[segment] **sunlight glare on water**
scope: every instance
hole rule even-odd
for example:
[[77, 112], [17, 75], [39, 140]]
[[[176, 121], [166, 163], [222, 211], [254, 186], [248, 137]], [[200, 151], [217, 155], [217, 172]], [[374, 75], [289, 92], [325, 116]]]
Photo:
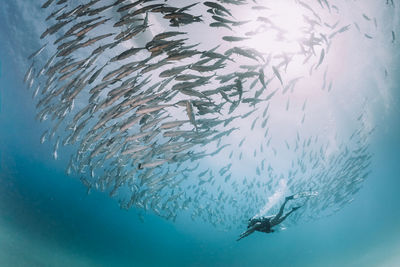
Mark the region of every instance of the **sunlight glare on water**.
[[255, 32], [260, 33], [253, 36], [247, 41], [247, 45], [254, 48], [259, 51], [267, 53], [272, 52], [273, 54], [280, 53], [296, 53], [300, 51], [299, 41], [305, 37], [304, 28], [307, 27], [303, 17], [305, 11], [291, 0], [286, 0], [284, 1], [270, 1], [265, 5], [269, 7], [265, 11], [265, 15], [257, 9], [249, 9], [244, 17], [251, 18], [258, 16], [257, 21], [265, 22], [270, 27], [260, 27], [254, 28], [252, 24], [246, 27], [247, 32]]

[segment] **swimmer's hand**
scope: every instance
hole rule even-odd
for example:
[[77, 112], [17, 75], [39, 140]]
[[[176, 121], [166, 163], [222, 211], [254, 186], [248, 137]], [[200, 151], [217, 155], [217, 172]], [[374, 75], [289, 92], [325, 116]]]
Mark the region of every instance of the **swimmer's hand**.
[[254, 232], [261, 224], [262, 223], [258, 222], [256, 223], [246, 231], [242, 233], [236, 241], [238, 241], [245, 237], [246, 237]]

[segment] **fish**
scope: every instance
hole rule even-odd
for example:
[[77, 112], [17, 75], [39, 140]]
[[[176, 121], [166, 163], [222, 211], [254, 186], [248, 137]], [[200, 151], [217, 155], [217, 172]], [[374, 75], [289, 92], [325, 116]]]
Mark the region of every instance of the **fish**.
[[207, 1], [203, 2], [204, 5], [220, 11], [227, 14], [227, 15], [232, 16], [232, 13], [227, 9], [223, 6], [215, 2]]
[[[330, 1], [323, 0], [313, 3], [298, 1], [294, 3], [304, 15], [303, 39], [299, 40], [299, 53], [262, 52], [254, 46], [254, 40], [262, 35], [275, 35], [277, 44], [282, 44], [287, 36], [282, 25], [277, 24], [273, 6], [261, 5], [255, 1], [227, 0], [180, 3], [155, 0], [114, 0], [110, 2], [95, 0], [84, 3], [62, 0], [47, 0], [41, 7], [46, 30], [38, 36], [45, 44], [29, 56], [24, 80], [28, 88], [33, 87], [38, 121], [47, 120], [49, 126], [40, 138], [41, 143], [57, 136], [53, 152], [54, 159], [60, 157], [59, 144], [70, 145], [71, 157], [66, 172], [70, 174], [79, 174], [82, 183], [90, 189], [105, 191], [119, 200], [121, 208], [134, 207], [153, 211], [156, 215], [172, 220], [184, 210], [190, 211], [192, 218], [202, 219], [225, 229], [254, 215], [265, 200], [265, 195], [277, 190], [279, 178], [274, 164], [275, 156], [281, 156], [282, 150], [277, 144], [272, 107], [281, 94], [294, 93], [301, 85], [298, 81], [307, 77], [290, 75], [295, 58], [313, 75], [320, 75], [316, 70], [324, 63], [336, 36], [349, 30], [351, 26], [338, 19], [342, 11]], [[297, 130], [294, 140], [284, 140], [287, 152], [294, 152], [294, 158], [288, 161], [289, 170], [284, 175], [290, 192], [323, 184], [339, 196], [325, 194], [326, 199], [309, 204], [315, 214], [342, 205], [351, 199], [337, 193], [352, 195], [361, 183], [355, 177], [368, 177], [363, 171], [370, 159], [366, 141], [360, 137], [365, 129], [358, 129], [351, 137], [358, 147], [358, 151], [342, 144], [328, 157], [328, 146], [315, 136], [310, 137]], [[262, 135], [260, 143], [248, 152], [255, 156], [246, 178], [234, 177], [239, 162], [251, 155], [244, 151], [252, 145], [255, 137]], [[293, 102], [288, 94], [286, 102], [286, 110], [301, 109], [298, 119], [304, 124], [309, 111], [306, 107], [307, 99]], [[215, 159], [218, 154], [222, 167], [219, 172], [213, 167], [204, 167], [203, 160]], [[249, 121], [253, 141], [237, 130], [244, 121]], [[362, 25], [358, 19], [379, 24], [373, 14], [368, 14], [369, 21], [359, 12], [353, 26]], [[333, 85], [324, 71], [323, 82], [329, 93]], [[240, 13], [246, 10], [254, 12], [254, 16], [244, 20]], [[195, 29], [211, 35], [193, 37]], [[289, 81], [283, 84], [283, 72]], [[266, 181], [261, 179], [261, 174], [270, 178]], [[307, 171], [309, 180], [302, 178]], [[346, 175], [346, 183], [339, 175]], [[392, 43], [396, 39], [392, 31]], [[357, 122], [364, 123], [364, 117]]]
[[136, 54], [145, 48], [131, 48], [127, 50], [114, 57], [109, 61], [111, 62], [116, 61], [123, 60], [132, 56]]
[[32, 63], [26, 73], [24, 77], [24, 83], [25, 83], [29, 82], [27, 81], [30, 80], [33, 75], [34, 69], [34, 64]]
[[160, 127], [162, 129], [169, 129], [173, 128], [178, 127], [190, 121], [186, 120], [180, 120], [182, 121], [177, 121], [167, 122], [163, 123]]
[[198, 131], [198, 129], [194, 114], [193, 109], [192, 103], [190, 101], [186, 101], [186, 112], [188, 117], [191, 124], [195, 127], [196, 131]]
[[272, 66], [272, 69], [275, 75], [278, 79], [280, 82], [282, 86], [283, 84], [283, 82], [280, 74], [278, 70], [275, 66]]
[[50, 6], [54, 0], [49, 0], [44, 3], [42, 3], [44, 4], [40, 7], [44, 9]]
[[59, 146], [60, 138], [57, 138], [57, 140], [54, 147], [53, 152], [53, 157], [56, 161], [58, 158], [58, 150]]
[[160, 166], [168, 162], [168, 159], [159, 159], [161, 160], [157, 160], [150, 162], [143, 163], [139, 163], [138, 169], [152, 168]]
[[372, 39], [374, 38], [370, 35], [366, 33], [363, 35], [368, 39]]
[[28, 60], [31, 60], [32, 59], [38, 55], [46, 48], [47, 44], [46, 42], [45, 44], [36, 51], [29, 56], [28, 55]]
[[222, 39], [229, 42], [237, 42], [247, 40], [251, 38], [244, 37], [228, 36], [223, 36]]
[[233, 31], [232, 27], [231, 27], [225, 23], [221, 22], [214, 22], [209, 24], [211, 28], [212, 27], [220, 28], [221, 27], [229, 29], [229, 30]]
[[325, 55], [325, 50], [323, 49], [322, 48], [319, 61], [315, 68], [316, 69], [321, 65], [324, 59]]
[[147, 106], [140, 108], [135, 112], [138, 114], [146, 114], [158, 111], [167, 107], [173, 106], [169, 104], [165, 104], [163, 105]]

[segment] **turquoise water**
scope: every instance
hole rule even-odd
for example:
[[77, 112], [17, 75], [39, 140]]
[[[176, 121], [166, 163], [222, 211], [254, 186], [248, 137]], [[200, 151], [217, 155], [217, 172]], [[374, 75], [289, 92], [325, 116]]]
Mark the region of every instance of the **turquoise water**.
[[[268, 235], [256, 233], [238, 242], [234, 241], [240, 233], [236, 230], [221, 231], [208, 224], [181, 216], [174, 222], [165, 220], [150, 213], [144, 213], [140, 208], [133, 208], [128, 211], [120, 209], [117, 202], [104, 193], [93, 191], [89, 194], [76, 176], [66, 176], [65, 169], [68, 159], [64, 157], [56, 161], [52, 159], [52, 145], [41, 145], [39, 140], [42, 133], [49, 125], [35, 121], [35, 106], [31, 100], [32, 90], [28, 91], [23, 83], [23, 78], [29, 62], [22, 60], [38, 47], [30, 47], [35, 41], [34, 34], [24, 34], [27, 10], [16, 9], [25, 5], [18, 4], [5, 4], [0, 21], [0, 221], [0, 266], [400, 266], [400, 227], [399, 190], [400, 112], [399, 104], [400, 76], [399, 53], [393, 53], [391, 58], [392, 64], [389, 70], [392, 81], [389, 91], [390, 107], [384, 111], [377, 98], [372, 109], [377, 115], [375, 132], [370, 141], [370, 148], [373, 155], [371, 167], [372, 171], [353, 201], [334, 215], [288, 227], [285, 231]], [[40, 15], [34, 14], [33, 19], [39, 19]], [[143, 221], [137, 216], [142, 213]]]

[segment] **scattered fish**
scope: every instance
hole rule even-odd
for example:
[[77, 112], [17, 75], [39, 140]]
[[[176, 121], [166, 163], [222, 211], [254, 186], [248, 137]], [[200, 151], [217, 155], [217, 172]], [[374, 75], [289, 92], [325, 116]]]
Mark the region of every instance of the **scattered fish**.
[[[274, 34], [277, 42], [286, 42], [286, 32], [275, 20], [273, 7], [259, 5], [257, 1], [227, 0], [182, 3], [157, 0], [113, 1], [93, 0], [83, 4], [65, 0], [56, 1], [49, 0], [41, 5], [47, 29], [37, 38], [45, 43], [27, 58], [32, 61], [23, 79], [29, 89], [34, 86], [33, 98], [37, 99], [37, 119], [51, 121], [51, 127], [42, 134], [40, 142], [50, 141], [56, 134], [60, 134], [53, 146], [53, 159], [59, 159], [59, 145], [73, 145], [73, 152], [67, 168], [67, 174], [79, 174], [86, 187], [108, 192], [119, 200], [121, 208], [135, 207], [153, 211], [157, 215], [172, 220], [183, 210], [190, 210], [192, 219], [199, 217], [215, 225], [233, 225], [254, 215], [268, 194], [277, 188], [278, 176], [268, 158], [258, 159], [267, 153], [273, 158], [281, 152], [272, 141], [270, 105], [278, 95], [287, 93], [286, 111], [296, 110], [296, 102], [291, 100], [290, 93], [300, 87], [298, 81], [304, 77], [291, 77], [288, 73], [293, 61], [298, 58], [312, 75], [328, 58], [330, 46], [336, 36], [349, 30], [351, 26], [342, 24], [335, 16], [333, 21], [324, 18], [340, 11], [335, 4], [324, 0], [319, 1], [319, 7], [300, 1], [295, 1], [300, 11], [304, 12], [304, 37], [299, 43], [300, 51], [293, 54], [289, 53], [261, 52], [251, 46], [254, 37], [266, 33]], [[318, 144], [317, 138], [301, 138], [297, 132], [295, 143], [285, 139], [286, 148], [296, 154], [287, 177], [289, 190], [296, 192], [316, 187], [313, 183], [327, 186], [318, 189], [320, 203], [309, 201], [318, 209], [343, 205], [350, 200], [349, 196], [358, 190], [366, 176], [371, 157], [363, 135], [367, 127], [360, 118], [361, 128], [353, 133], [351, 140], [357, 140], [357, 148], [346, 147], [339, 154], [327, 157], [327, 144]], [[253, 135], [260, 130], [266, 139], [250, 153], [254, 155], [254, 177], [236, 177], [234, 162], [248, 160], [244, 150], [252, 146]], [[227, 137], [236, 138], [238, 133], [236, 125], [250, 121], [251, 134], [238, 140], [240, 152], [226, 151], [230, 144], [224, 143]], [[208, 157], [212, 159], [221, 153], [228, 160], [218, 172], [203, 167], [199, 160]], [[193, 31], [197, 26], [222, 37], [222, 45], [206, 47], [214, 42], [211, 36], [201, 36], [202, 42], [192, 40]], [[243, 8], [264, 14], [238, 21]], [[307, 99], [298, 114], [301, 125], [305, 123]], [[313, 179], [305, 180], [296, 176], [313, 170]], [[377, 26], [376, 18], [362, 14], [359, 18], [373, 22]], [[391, 41], [395, 43], [395, 34], [393, 30]], [[364, 33], [365, 38], [372, 39], [371, 35]], [[327, 92], [333, 88], [330, 81]], [[213, 209], [210, 201], [217, 203]], [[334, 197], [330, 192], [339, 192]], [[108, 12], [112, 8], [116, 13]], [[204, 14], [197, 13], [204, 9]]]

